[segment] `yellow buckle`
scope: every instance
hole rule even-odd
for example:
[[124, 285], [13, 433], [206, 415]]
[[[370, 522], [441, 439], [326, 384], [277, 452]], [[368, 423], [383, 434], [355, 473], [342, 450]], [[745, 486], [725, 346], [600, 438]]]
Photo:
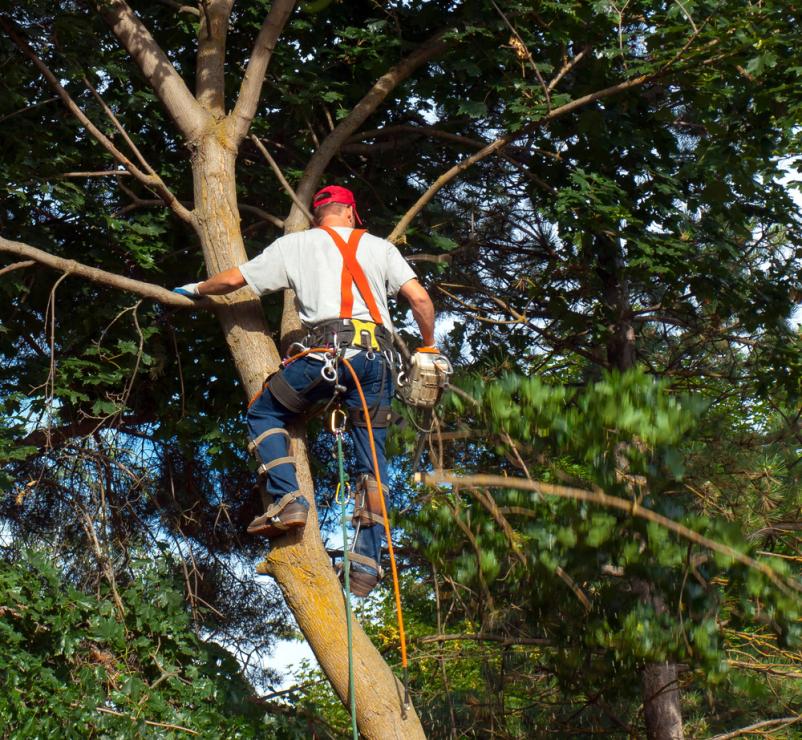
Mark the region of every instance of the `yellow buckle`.
[[364, 349], [368, 348], [363, 340], [363, 333], [367, 332], [369, 336], [369, 348], [376, 350], [381, 349], [375, 335], [376, 324], [372, 322], [355, 319], [350, 319], [354, 329], [354, 337], [351, 343], [352, 346]]

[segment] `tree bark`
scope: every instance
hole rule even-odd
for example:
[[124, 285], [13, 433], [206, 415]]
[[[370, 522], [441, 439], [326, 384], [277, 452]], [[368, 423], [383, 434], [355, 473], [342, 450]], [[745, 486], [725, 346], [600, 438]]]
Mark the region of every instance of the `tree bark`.
[[642, 688], [647, 735], [650, 740], [683, 740], [684, 736], [677, 680], [678, 674], [677, 664], [667, 662], [658, 664], [648, 664], [642, 671]]

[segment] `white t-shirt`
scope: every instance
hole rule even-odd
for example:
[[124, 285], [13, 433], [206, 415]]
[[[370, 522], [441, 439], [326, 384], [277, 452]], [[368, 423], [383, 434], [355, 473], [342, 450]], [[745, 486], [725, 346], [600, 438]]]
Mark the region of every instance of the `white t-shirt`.
[[[296, 293], [300, 320], [308, 327], [339, 318], [341, 302], [341, 277], [343, 262], [340, 252], [330, 236], [323, 229], [314, 228], [281, 237], [268, 246], [261, 254], [240, 267], [244, 279], [258, 296], [290, 287]], [[395, 295], [404, 283], [417, 276], [394, 244], [365, 232], [361, 238], [355, 255], [367, 279], [385, 325], [392, 328], [386, 297]], [[353, 301], [352, 318], [371, 321], [370, 313], [356, 285], [352, 283]], [[335, 227], [338, 234], [347, 242], [352, 230], [346, 227]]]

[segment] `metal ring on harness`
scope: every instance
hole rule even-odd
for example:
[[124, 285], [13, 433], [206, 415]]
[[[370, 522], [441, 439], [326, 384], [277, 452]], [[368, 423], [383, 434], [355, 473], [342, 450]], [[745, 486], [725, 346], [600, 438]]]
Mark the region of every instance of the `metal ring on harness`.
[[321, 376], [326, 382], [333, 383], [337, 380], [337, 373], [332, 363], [327, 360], [322, 367], [320, 372]]

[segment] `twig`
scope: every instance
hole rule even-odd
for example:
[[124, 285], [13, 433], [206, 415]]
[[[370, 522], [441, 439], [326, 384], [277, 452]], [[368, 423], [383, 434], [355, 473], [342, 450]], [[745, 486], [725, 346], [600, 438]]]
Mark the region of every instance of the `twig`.
[[121, 135], [146, 172], [151, 175], [157, 175], [155, 171], [145, 159], [141, 152], [127, 133], [117, 117], [85, 75], [82, 79], [84, 83], [98, 102], [104, 112]]
[[752, 733], [763, 728], [780, 726], [784, 728], [796, 723], [802, 720], [802, 714], [794, 717], [787, 717], [761, 721], [756, 723], [728, 733], [720, 734], [709, 739], [712, 740], [729, 740], [743, 735]]
[[551, 92], [562, 79], [578, 64], [591, 48], [590, 46], [585, 46], [582, 50], [564, 64], [557, 74], [548, 84], [548, 90]]
[[491, 0], [491, 3], [520, 45], [520, 47], [523, 51], [531, 65], [545, 95], [547, 110], [551, 111], [552, 107], [550, 94], [550, 90], [547, 86], [529, 49], [518, 32], [494, 0]]
[[158, 722], [147, 720], [141, 720], [136, 717], [103, 707], [96, 707], [96, 711], [131, 720], [132, 722], [143, 721], [146, 725], [185, 732], [192, 735], [200, 735], [197, 731], [175, 724]]
[[83, 172], [79, 171], [74, 171], [57, 174], [52, 177], [58, 178], [83, 178], [106, 177], [126, 177], [132, 174], [126, 170], [101, 170], [99, 171], [87, 171]]
[[23, 260], [8, 265], [0, 269], [0, 276], [13, 271], [26, 268], [34, 265], [37, 263], [33, 260]]
[[265, 158], [285, 191], [290, 197], [295, 204], [309, 221], [311, 223], [313, 219], [311, 214], [306, 206], [297, 195], [292, 187], [286, 179], [278, 165], [257, 136], [252, 134], [250, 138]]

